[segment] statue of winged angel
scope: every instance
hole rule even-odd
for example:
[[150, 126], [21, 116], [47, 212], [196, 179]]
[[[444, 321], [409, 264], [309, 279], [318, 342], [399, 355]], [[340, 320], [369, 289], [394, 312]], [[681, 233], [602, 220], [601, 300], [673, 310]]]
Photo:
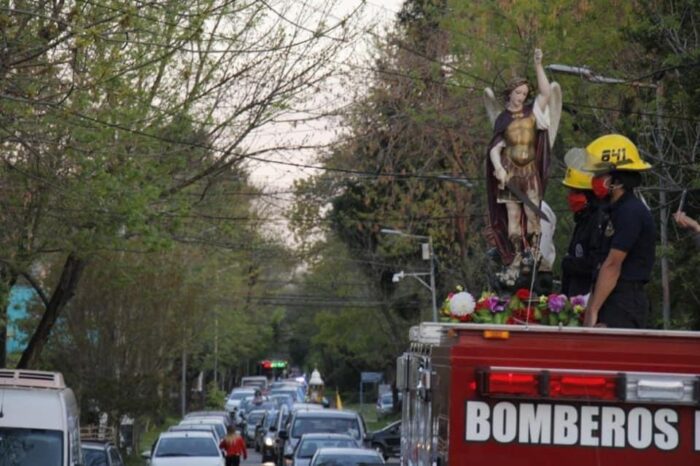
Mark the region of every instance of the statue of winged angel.
[[560, 120], [562, 104], [561, 87], [555, 82], [549, 83], [542, 64], [543, 53], [539, 48], [533, 52], [538, 92], [534, 100], [529, 100], [531, 89], [527, 79], [518, 77], [511, 80], [504, 91], [502, 100], [497, 99], [491, 87], [486, 89], [484, 99], [487, 112], [494, 129], [493, 137], [488, 147], [486, 163], [486, 173], [489, 221], [491, 232], [503, 264], [507, 265], [513, 274], [517, 274], [524, 257], [535, 257], [531, 250], [539, 248], [542, 231], [540, 223], [551, 221], [542, 209], [542, 202], [547, 180], [551, 149], [554, 143]]

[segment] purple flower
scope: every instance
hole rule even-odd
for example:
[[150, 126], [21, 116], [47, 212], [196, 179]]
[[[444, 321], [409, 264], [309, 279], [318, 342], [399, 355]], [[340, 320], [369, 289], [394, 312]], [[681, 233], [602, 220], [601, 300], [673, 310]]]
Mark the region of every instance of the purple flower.
[[562, 311], [566, 305], [567, 301], [567, 297], [561, 293], [560, 295], [554, 294], [549, 294], [548, 306], [551, 312], [558, 313]]
[[500, 301], [498, 297], [496, 296], [490, 296], [486, 301], [487, 308], [492, 312], [498, 312], [497, 308], [499, 305]]
[[585, 307], [586, 303], [586, 297], [582, 295], [578, 295], [578, 296], [571, 297], [570, 301], [573, 306], [578, 306]]

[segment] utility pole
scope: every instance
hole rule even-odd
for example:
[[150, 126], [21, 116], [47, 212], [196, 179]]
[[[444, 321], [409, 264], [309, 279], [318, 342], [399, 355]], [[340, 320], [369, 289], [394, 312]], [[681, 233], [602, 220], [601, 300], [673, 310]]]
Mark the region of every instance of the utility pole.
[[186, 384], [187, 360], [187, 355], [185, 346], [183, 345], [181, 360], [181, 417], [184, 418], [186, 413], [186, 402], [187, 388]]
[[[668, 244], [668, 233], [669, 209], [667, 201], [667, 196], [665, 174], [661, 172], [659, 176], [660, 190], [659, 198], [660, 208], [660, 239], [662, 248], [661, 263], [662, 298], [662, 316], [664, 329], [670, 328], [670, 292], [669, 265], [667, 252]], [[657, 155], [659, 160], [663, 160], [664, 142], [663, 119], [663, 84], [659, 81], [656, 85], [655, 93], [656, 107], [656, 133], [655, 142]]]

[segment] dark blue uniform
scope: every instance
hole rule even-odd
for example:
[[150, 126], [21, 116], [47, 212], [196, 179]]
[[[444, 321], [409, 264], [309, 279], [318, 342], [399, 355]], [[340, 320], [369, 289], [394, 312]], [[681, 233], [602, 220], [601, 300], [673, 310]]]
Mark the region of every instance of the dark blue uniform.
[[562, 260], [562, 293], [568, 296], [575, 296], [588, 294], [592, 290], [594, 276], [596, 269], [604, 259], [603, 255], [603, 239], [600, 232], [607, 221], [607, 214], [596, 200], [591, 199], [585, 209], [574, 214], [575, 226], [566, 256]]
[[601, 308], [598, 317], [598, 322], [605, 323], [608, 327], [629, 328], [642, 328], [646, 326], [649, 312], [649, 303], [644, 287], [651, 277], [655, 256], [655, 225], [649, 209], [630, 192], [626, 192], [619, 200], [608, 207], [609, 219], [603, 231], [605, 246], [605, 258], [612, 248], [628, 253], [622, 265], [619, 279], [615, 287]]

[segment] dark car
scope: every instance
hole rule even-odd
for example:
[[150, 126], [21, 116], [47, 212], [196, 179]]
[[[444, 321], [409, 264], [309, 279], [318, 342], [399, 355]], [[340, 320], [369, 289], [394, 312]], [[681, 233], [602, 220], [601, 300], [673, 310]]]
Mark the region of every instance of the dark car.
[[118, 450], [112, 443], [104, 441], [95, 441], [90, 440], [81, 442], [81, 447], [84, 458], [84, 466], [124, 466], [124, 463]]
[[255, 445], [255, 450], [261, 453], [262, 459], [263, 462], [274, 461], [274, 449], [276, 425], [279, 410], [273, 409], [266, 412], [256, 432]]
[[348, 410], [322, 409], [317, 410], [302, 410], [294, 412], [288, 425], [286, 430], [279, 433], [279, 437], [284, 440], [284, 444], [283, 453], [285, 456], [292, 455], [301, 436], [308, 433], [338, 433], [350, 435], [353, 438], [361, 445], [366, 439], [366, 429], [364, 421], [361, 415], [356, 412]]
[[319, 448], [311, 460], [310, 466], [358, 466], [381, 465], [386, 463], [379, 453], [371, 449], [355, 448]]
[[341, 448], [355, 448], [359, 446], [358, 442], [353, 438], [346, 434], [311, 433], [302, 435], [292, 455], [284, 458], [292, 461], [292, 466], [309, 466], [312, 458], [319, 448], [328, 448], [332, 447]]
[[284, 466], [284, 459], [283, 455], [284, 441], [280, 436], [280, 432], [286, 432], [286, 427], [290, 419], [291, 411], [286, 405], [282, 405], [278, 411], [277, 416], [273, 421], [273, 423], [270, 429], [270, 436], [273, 442], [272, 449], [272, 460], [279, 466]]
[[369, 434], [369, 442], [372, 448], [380, 452], [385, 459], [394, 456], [400, 456], [401, 425], [401, 421], [396, 421], [379, 430]]
[[265, 410], [255, 409], [248, 413], [245, 419], [243, 430], [243, 436], [247, 447], [253, 446], [256, 438], [256, 433], [257, 427], [261, 422], [266, 412]]

